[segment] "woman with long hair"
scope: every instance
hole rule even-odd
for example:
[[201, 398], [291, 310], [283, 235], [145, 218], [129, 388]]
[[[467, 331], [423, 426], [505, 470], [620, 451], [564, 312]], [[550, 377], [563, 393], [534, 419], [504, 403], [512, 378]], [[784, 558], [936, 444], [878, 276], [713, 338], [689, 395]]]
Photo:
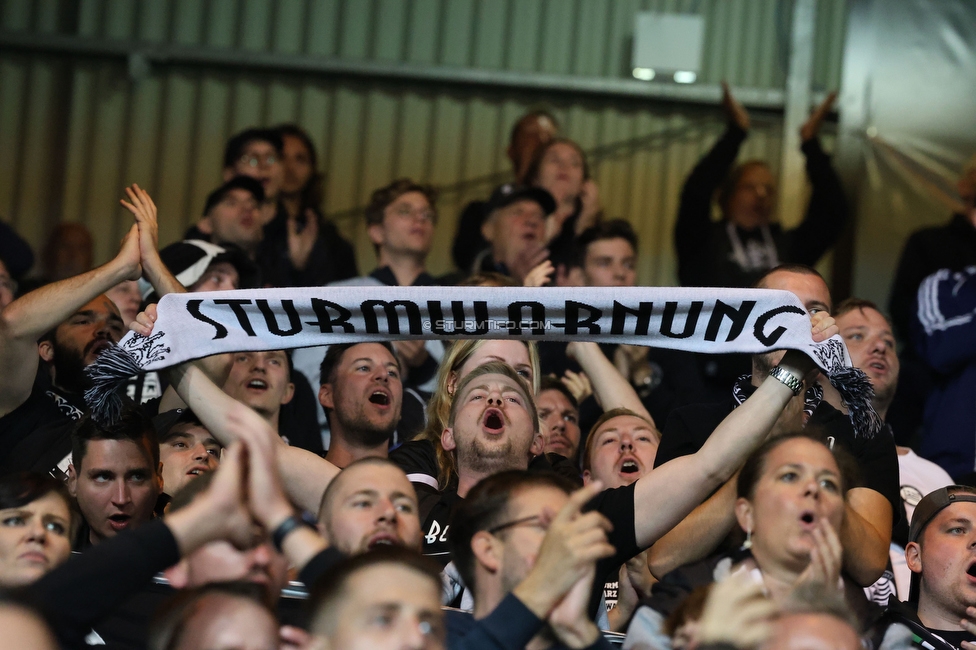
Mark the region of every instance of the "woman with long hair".
[[598, 187], [591, 177], [585, 154], [579, 144], [567, 138], [556, 137], [539, 147], [532, 162], [526, 172], [526, 183], [547, 190], [556, 200], [556, 210], [546, 218], [546, 238], [550, 251], [550, 258], [554, 265], [566, 264], [571, 260], [574, 240], [584, 231], [598, 222], [602, 215]]

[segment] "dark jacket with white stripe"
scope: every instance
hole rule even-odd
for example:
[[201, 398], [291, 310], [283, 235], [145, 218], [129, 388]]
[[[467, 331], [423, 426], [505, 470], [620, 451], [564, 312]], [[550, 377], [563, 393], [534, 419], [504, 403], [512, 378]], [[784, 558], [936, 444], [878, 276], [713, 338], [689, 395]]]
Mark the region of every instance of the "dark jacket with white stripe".
[[976, 467], [976, 265], [961, 271], [940, 270], [924, 279], [919, 288], [913, 322], [913, 341], [916, 351], [936, 374], [937, 384], [926, 404], [924, 419], [925, 426], [919, 454], [940, 465], [955, 479], [973, 472]]

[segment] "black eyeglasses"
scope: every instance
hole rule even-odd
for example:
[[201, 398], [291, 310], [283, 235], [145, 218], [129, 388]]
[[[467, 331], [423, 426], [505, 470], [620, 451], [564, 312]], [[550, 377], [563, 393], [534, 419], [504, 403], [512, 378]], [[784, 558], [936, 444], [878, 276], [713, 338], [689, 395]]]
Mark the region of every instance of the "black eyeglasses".
[[549, 522], [544, 522], [541, 515], [533, 515], [527, 517], [521, 518], [513, 521], [498, 525], [487, 530], [488, 534], [496, 534], [496, 533], [506, 529], [524, 525], [531, 525], [536, 526], [545, 531], [548, 529]]

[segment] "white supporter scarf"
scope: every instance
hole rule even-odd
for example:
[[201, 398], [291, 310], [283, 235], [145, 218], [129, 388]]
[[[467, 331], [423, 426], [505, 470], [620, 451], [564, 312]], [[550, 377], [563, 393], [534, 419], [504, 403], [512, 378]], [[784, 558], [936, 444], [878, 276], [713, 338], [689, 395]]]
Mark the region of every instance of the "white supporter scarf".
[[612, 288], [578, 287], [536, 288], [514, 287], [385, 287], [377, 286], [268, 289], [170, 294], [160, 300], [153, 332], [148, 338], [130, 331], [114, 349], [105, 352], [89, 370], [95, 385], [86, 395], [96, 417], [113, 417], [122, 404], [107, 404], [116, 384], [132, 374], [161, 369], [206, 356], [227, 352], [287, 349], [352, 342], [416, 339], [459, 339], [588, 340], [603, 343], [631, 344], [704, 353], [759, 353], [792, 348], [807, 354], [832, 379], [840, 371], [850, 371], [850, 357], [839, 335], [819, 343], [812, 341], [810, 318], [796, 296], [788, 291], [762, 289], [642, 287]]

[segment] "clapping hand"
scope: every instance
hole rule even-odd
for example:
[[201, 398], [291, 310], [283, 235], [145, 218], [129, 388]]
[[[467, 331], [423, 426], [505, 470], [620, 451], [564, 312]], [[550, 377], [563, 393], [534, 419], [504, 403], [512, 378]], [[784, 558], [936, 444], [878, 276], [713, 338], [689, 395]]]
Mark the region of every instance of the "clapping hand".
[[742, 105], [732, 94], [727, 82], [723, 81], [722, 84], [723, 91], [722, 104], [724, 110], [730, 123], [734, 124], [744, 131], [748, 131], [751, 124], [749, 114]]

